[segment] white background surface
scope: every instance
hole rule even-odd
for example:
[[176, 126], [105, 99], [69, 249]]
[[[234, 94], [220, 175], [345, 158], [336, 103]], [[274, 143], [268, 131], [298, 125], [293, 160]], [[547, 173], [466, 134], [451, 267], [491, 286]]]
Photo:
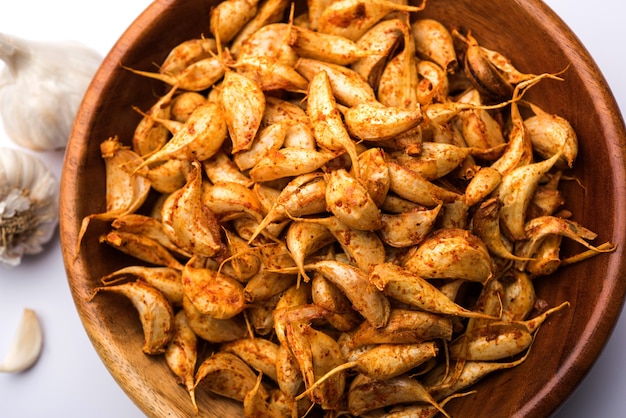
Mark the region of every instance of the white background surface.
[[[8, 350], [24, 307], [33, 308], [40, 317], [45, 333], [45, 344], [41, 358], [34, 368], [22, 374], [0, 374], [0, 418], [11, 418], [51, 416], [78, 417], [143, 417], [142, 413], [128, 398], [106, 370], [89, 341], [75, 310], [66, 280], [57, 233], [43, 254], [24, 258], [20, 266], [12, 268], [0, 267], [0, 361]], [[77, 39], [105, 55], [122, 33], [150, 2], [146, 0], [112, 0], [97, 2], [70, 0], [22, 0], [0, 5], [0, 31], [29, 39]], [[626, 108], [626, 61], [624, 55], [623, 17], [626, 13], [626, 3], [618, 0], [597, 0], [592, 2], [579, 0], [546, 0], [583, 42], [602, 70], [623, 112]], [[623, 389], [626, 385], [626, 363], [623, 356], [626, 346], [626, 313], [624, 313], [602, 355], [578, 389], [553, 418], [591, 417], [623, 417], [626, 405]], [[60, 177], [63, 152], [37, 153], [48, 164], [55, 174]], [[0, 126], [0, 146], [15, 146], [9, 140]]]

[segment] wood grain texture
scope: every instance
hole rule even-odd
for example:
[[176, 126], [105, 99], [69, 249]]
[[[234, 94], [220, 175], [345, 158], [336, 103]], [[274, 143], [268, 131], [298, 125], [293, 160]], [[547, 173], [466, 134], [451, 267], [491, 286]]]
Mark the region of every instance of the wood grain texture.
[[[596, 65], [578, 39], [541, 0], [514, 0], [503, 2], [484, 0], [448, 0], [431, 2], [423, 14], [453, 26], [469, 29], [484, 46], [506, 53], [518, 68], [526, 72], [556, 72], [568, 67], [563, 82], [545, 81], [528, 96], [544, 109], [567, 118], [576, 130], [581, 145], [574, 173], [585, 188], [572, 181], [566, 185], [567, 207], [578, 221], [598, 234], [599, 242], [608, 241], [618, 244], [617, 252], [562, 269], [557, 275], [536, 281], [538, 295], [552, 306], [568, 300], [572, 306], [552, 317], [540, 330], [529, 359], [517, 368], [493, 375], [476, 385], [477, 394], [452, 401], [445, 407], [454, 417], [548, 417], [565, 400], [591, 367], [608, 339], [622, 307], [626, 286], [623, 246], [626, 229], [626, 147], [624, 123], [614, 99]], [[209, 9], [214, 2], [203, 0], [156, 0], [121, 37], [103, 63], [85, 97], [69, 141], [61, 184], [61, 239], [69, 286], [85, 329], [102, 360], [119, 384], [140, 409], [152, 417], [194, 416], [187, 393], [173, 381], [171, 373], [163, 361], [143, 354], [141, 348], [143, 337], [135, 311], [128, 302], [113, 295], [102, 295], [89, 302], [90, 296], [100, 277], [130, 262], [125, 256], [98, 243], [98, 237], [107, 226], [94, 221], [76, 257], [75, 251], [78, 232], [83, 216], [104, 210], [104, 167], [99, 152], [100, 142], [116, 134], [127, 144], [140, 117], [131, 107], [148, 108], [154, 99], [154, 92], [164, 93], [163, 83], [136, 76], [120, 66], [154, 71], [154, 63], [161, 62], [172, 47], [184, 40], [209, 33], [208, 22]], [[231, 417], [242, 415], [240, 406], [201, 391], [197, 397], [204, 417]]]

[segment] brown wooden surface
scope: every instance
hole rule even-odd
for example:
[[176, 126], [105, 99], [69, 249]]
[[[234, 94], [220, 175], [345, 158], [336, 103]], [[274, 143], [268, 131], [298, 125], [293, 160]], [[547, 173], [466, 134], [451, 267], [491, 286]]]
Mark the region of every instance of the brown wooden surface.
[[[570, 300], [571, 307], [553, 317], [541, 328], [528, 360], [517, 368], [493, 375], [477, 385], [478, 394], [451, 401], [445, 408], [455, 417], [548, 417], [569, 395], [592, 365], [608, 338], [620, 312], [626, 287], [623, 253], [625, 226], [625, 135], [623, 121], [613, 98], [595, 64], [573, 33], [540, 0], [514, 0], [503, 2], [468, 0], [431, 1], [423, 15], [434, 17], [447, 24], [470, 28], [483, 45], [506, 53], [523, 72], [558, 72], [569, 65], [564, 82], [544, 81], [529, 97], [546, 110], [568, 118], [579, 135], [580, 152], [574, 173], [586, 189], [571, 181], [567, 188], [567, 208], [573, 212], [575, 220], [599, 234], [598, 242], [610, 241], [619, 245], [617, 253], [597, 257], [582, 264], [565, 268], [556, 275], [536, 282], [538, 295], [552, 305]], [[104, 211], [104, 171], [99, 152], [99, 142], [115, 134], [128, 144], [139, 116], [130, 106], [147, 109], [154, 100], [154, 92], [163, 93], [164, 85], [132, 74], [119, 65], [153, 71], [173, 46], [184, 40], [208, 33], [208, 15], [211, 2], [203, 0], [156, 0], [123, 35], [105, 60], [84, 100], [68, 145], [61, 187], [61, 239], [68, 280], [77, 309], [92, 343], [106, 366], [123, 389], [146, 414], [152, 417], [193, 416], [187, 393], [176, 384], [162, 359], [144, 355], [141, 350], [143, 336], [136, 314], [129, 303], [112, 295], [100, 295], [89, 303], [88, 299], [100, 277], [128, 263], [129, 259], [97, 242], [106, 225], [94, 221], [76, 259], [74, 251], [80, 222], [84, 216]], [[241, 415], [241, 407], [202, 392], [197, 397], [203, 416], [230, 417]]]

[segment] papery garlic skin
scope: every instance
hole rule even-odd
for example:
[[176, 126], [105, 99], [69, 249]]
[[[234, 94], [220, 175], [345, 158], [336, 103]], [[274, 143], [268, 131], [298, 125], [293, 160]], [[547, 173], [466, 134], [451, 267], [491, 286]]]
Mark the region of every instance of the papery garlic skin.
[[36, 42], [28, 41], [0, 33], [0, 58], [6, 64], [0, 73], [0, 114], [4, 128], [9, 138], [18, 145], [37, 151], [61, 149], [66, 146], [73, 123], [84, 94], [102, 60], [99, 53], [77, 42]]
[[10, 266], [19, 265], [23, 255], [39, 253], [43, 250], [43, 246], [51, 239], [58, 222], [58, 197], [59, 189], [57, 180], [41, 159], [20, 149], [0, 148], [0, 263]]

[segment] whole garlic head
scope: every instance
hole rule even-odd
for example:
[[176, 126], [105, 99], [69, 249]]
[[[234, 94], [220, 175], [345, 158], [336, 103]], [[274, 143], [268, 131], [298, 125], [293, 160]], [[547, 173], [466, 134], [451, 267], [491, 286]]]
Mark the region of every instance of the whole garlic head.
[[6, 132], [9, 138], [18, 145], [34, 150], [42, 151], [60, 149], [66, 146], [75, 117], [85, 92], [101, 62], [101, 57], [99, 53], [77, 42], [38, 42], [28, 41], [0, 33], [0, 59], [6, 64], [0, 73], [0, 114]]
[[24, 151], [8, 148], [0, 148], [0, 262], [11, 267], [20, 264], [23, 255], [39, 253], [51, 238], [58, 222], [58, 181], [41, 159]]

